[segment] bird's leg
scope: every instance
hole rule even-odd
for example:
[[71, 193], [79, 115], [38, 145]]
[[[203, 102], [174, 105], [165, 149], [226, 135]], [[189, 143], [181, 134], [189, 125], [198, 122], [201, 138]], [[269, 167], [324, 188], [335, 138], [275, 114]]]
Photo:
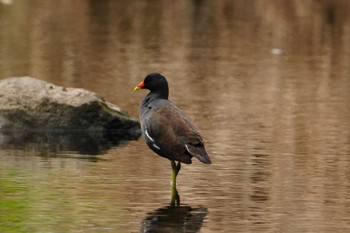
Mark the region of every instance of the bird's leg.
[[176, 188], [176, 178], [181, 168], [181, 164], [179, 161], [176, 165], [176, 162], [173, 160], [171, 160], [172, 174], [172, 191], [171, 206], [179, 206], [180, 204], [180, 197]]
[[173, 188], [175, 186], [176, 188], [176, 178], [181, 168], [181, 164], [179, 161], [176, 165], [176, 162], [173, 160], [171, 160], [172, 172], [172, 184]]
[[171, 207], [180, 206], [180, 197], [176, 188], [176, 186], [172, 186], [172, 193], [170, 205]]

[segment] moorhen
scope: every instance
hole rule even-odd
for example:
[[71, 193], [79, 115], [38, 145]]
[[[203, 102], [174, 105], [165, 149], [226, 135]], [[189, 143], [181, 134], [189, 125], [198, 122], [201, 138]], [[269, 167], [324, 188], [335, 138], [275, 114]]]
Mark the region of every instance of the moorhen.
[[[167, 79], [159, 73], [151, 73], [138, 85], [133, 90], [148, 89], [150, 91], [141, 102], [140, 109], [140, 113], [141, 129], [146, 142], [149, 148], [162, 157], [168, 158], [171, 162], [172, 170], [172, 183], [173, 187], [176, 187], [176, 178], [181, 168], [181, 163], [190, 164], [193, 156], [205, 164], [211, 164], [211, 161], [204, 147], [204, 141], [194, 126], [179, 108], [175, 104], [168, 100], [169, 91]], [[178, 161], [177, 165], [175, 161]]]

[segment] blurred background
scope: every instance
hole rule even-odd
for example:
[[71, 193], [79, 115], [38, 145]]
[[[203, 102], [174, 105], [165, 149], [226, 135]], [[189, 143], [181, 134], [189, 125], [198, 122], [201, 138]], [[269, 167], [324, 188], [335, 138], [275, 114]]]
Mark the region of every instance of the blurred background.
[[[142, 139], [128, 142], [104, 143], [100, 140], [81, 143], [81, 138], [43, 137], [37, 140], [18, 141], [0, 136], [0, 232], [345, 232], [350, 230], [350, 156], [350, 1], [344, 0], [176, 0], [150, 0], [138, 1], [116, 0], [0, 0], [0, 79], [16, 76], [32, 76], [61, 86], [85, 88], [126, 110], [131, 116], [138, 117], [139, 104], [147, 91], [133, 92], [133, 88], [150, 72], [160, 72], [167, 77], [170, 87], [170, 99], [177, 104], [196, 125], [204, 138], [213, 163], [210, 167], [193, 160], [193, 164], [182, 168], [178, 178], [178, 188], [182, 205], [176, 209], [169, 208], [171, 171], [169, 162], [150, 151]], [[71, 146], [61, 146], [67, 141], [75, 145]], [[93, 151], [86, 146], [93, 145]]]

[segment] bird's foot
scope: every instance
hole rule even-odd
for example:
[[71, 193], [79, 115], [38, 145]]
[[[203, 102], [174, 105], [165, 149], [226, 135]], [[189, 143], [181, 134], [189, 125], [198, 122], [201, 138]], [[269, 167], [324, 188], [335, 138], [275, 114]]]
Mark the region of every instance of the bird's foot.
[[176, 206], [180, 206], [180, 197], [176, 188], [176, 186], [173, 186], [172, 189], [172, 194], [171, 199], [170, 206], [174, 207]]

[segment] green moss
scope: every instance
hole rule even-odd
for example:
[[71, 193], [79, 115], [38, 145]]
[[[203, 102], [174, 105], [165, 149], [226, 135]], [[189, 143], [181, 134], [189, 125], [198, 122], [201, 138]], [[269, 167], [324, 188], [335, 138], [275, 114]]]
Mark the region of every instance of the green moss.
[[15, 174], [2, 175], [0, 182], [0, 191], [1, 195], [0, 200], [0, 232], [32, 232], [27, 224], [30, 214], [30, 207], [27, 192], [28, 194], [28, 188], [20, 182], [14, 180]]

